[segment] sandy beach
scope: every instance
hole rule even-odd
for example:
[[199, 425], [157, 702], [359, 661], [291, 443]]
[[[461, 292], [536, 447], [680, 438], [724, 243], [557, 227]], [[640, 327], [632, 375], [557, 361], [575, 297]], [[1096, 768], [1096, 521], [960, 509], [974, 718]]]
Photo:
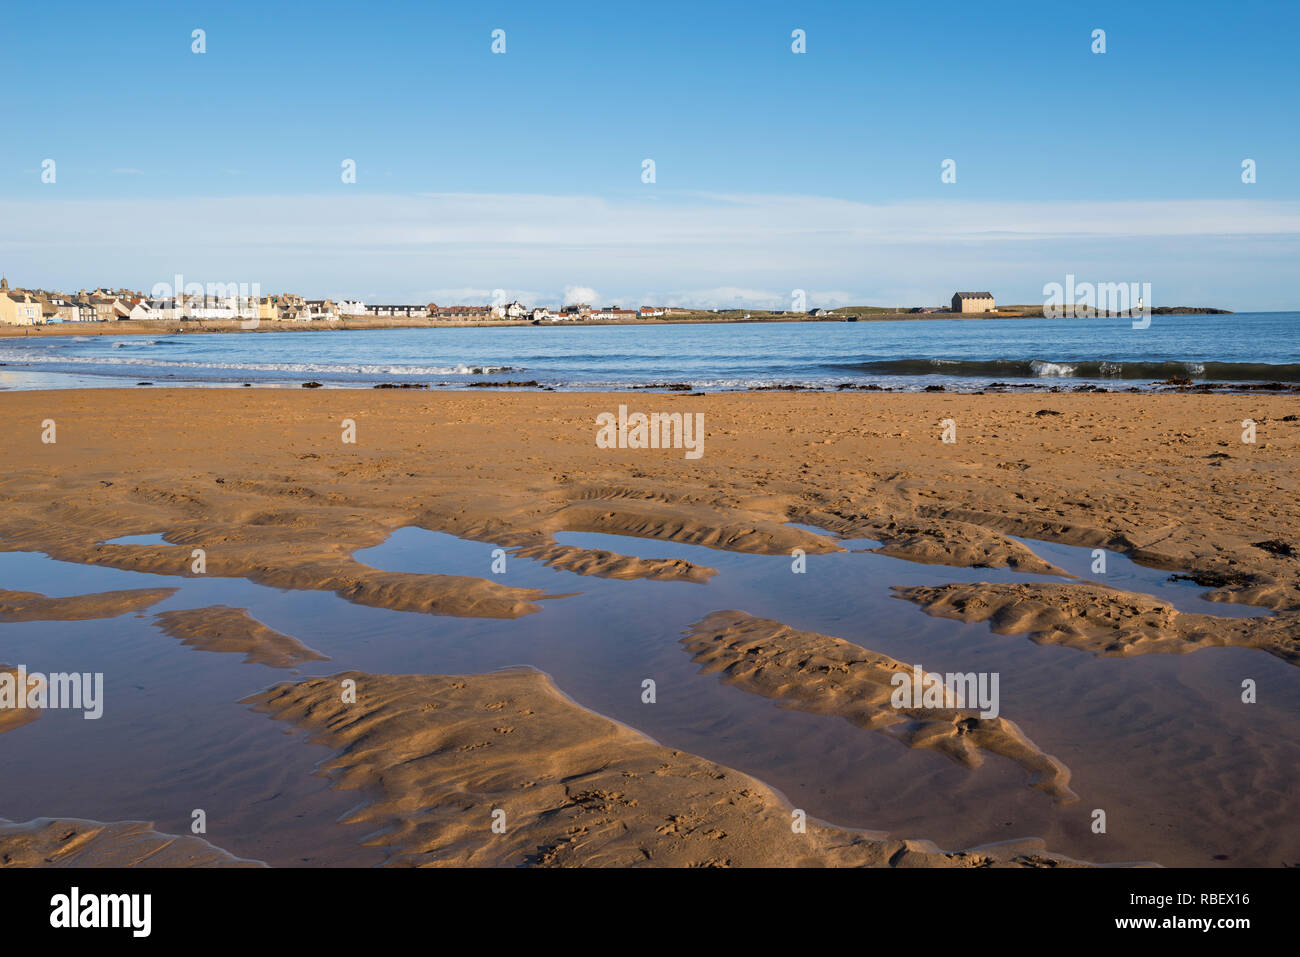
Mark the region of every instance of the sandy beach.
[[[551, 531], [562, 528], [623, 533], [759, 553], [835, 550], [833, 539], [786, 525], [797, 521], [840, 534], [877, 536], [889, 553], [923, 561], [994, 567], [1035, 562], [1032, 553], [1007, 535], [1121, 550], [1149, 565], [1225, 579], [1217, 600], [1246, 601], [1280, 611], [1300, 610], [1299, 559], [1258, 544], [1294, 538], [1300, 519], [1294, 463], [1300, 436], [1294, 400], [1273, 396], [974, 395], [480, 395], [358, 391], [305, 393], [84, 390], [0, 394], [8, 429], [0, 519], [6, 546], [39, 548], [67, 560], [117, 563], [136, 570], [174, 570], [175, 553], [167, 548], [102, 549], [96, 543], [132, 533], [163, 532], [171, 543], [204, 545], [210, 575], [264, 576], [283, 587], [329, 587], [394, 608], [419, 598], [405, 594], [401, 582], [349, 569], [350, 554], [409, 524], [526, 547], [552, 547]], [[595, 446], [596, 415], [639, 402], [648, 411], [704, 413], [706, 453], [694, 462], [671, 450], [602, 449]], [[433, 583], [443, 612], [526, 614], [530, 596], [489, 584]], [[340, 441], [344, 418], [356, 421], [356, 444]], [[1242, 420], [1258, 423], [1257, 442], [1242, 442]], [[53, 418], [58, 441], [43, 444], [41, 422]], [[946, 418], [958, 428], [955, 444], [940, 441]]]
[[[718, 570], [702, 560], [646, 557], [556, 541], [562, 531], [628, 536], [748, 555], [824, 559], [847, 552], [846, 540], [871, 539], [870, 551], [954, 576], [952, 585], [897, 587], [896, 612], [990, 626], [1001, 641], [1062, 645], [1082, 661], [1089, 654], [1138, 660], [1225, 645], [1290, 666], [1300, 663], [1300, 501], [1295, 467], [1300, 431], [1293, 398], [1263, 395], [589, 394], [120, 389], [0, 393], [6, 429], [0, 496], [0, 552], [41, 552], [58, 561], [163, 576], [239, 579], [296, 593], [323, 593], [364, 608], [511, 623], [563, 604], [562, 593], [515, 585], [481, 567], [440, 574], [378, 569], [353, 556], [411, 525], [497, 546], [586, 580], [675, 583], [707, 598]], [[366, 795], [352, 819], [392, 864], [1055, 865], [1116, 860], [1103, 846], [1094, 857], [1034, 840], [1005, 847], [952, 846], [938, 835], [879, 833], [810, 818], [805, 835], [789, 830], [793, 798], [719, 760], [670, 748], [565, 696], [568, 689], [533, 670], [492, 673], [391, 675], [346, 671], [332, 677], [265, 677], [264, 690], [241, 703], [310, 732], [295, 744], [326, 760], [331, 786]], [[808, 721], [846, 721], [846, 741], [895, 736], [973, 779], [994, 764], [1025, 800], [1069, 802], [1094, 768], [1022, 729], [1011, 704], [999, 720], [890, 713], [883, 696], [889, 672], [911, 665], [862, 639], [798, 629], [720, 602], [678, 650], [744, 698], [810, 713]], [[1152, 597], [1094, 583], [1016, 584], [956, 576], [959, 569], [1066, 575], [1019, 538], [1110, 551], [1150, 568], [1193, 577], [1213, 602], [1254, 606], [1254, 617], [1186, 613]], [[329, 660], [312, 632], [263, 624], [245, 609], [217, 603], [158, 613], [157, 638], [279, 670]], [[148, 616], [167, 588], [71, 594], [0, 591], [0, 621], [25, 622]], [[691, 460], [679, 449], [598, 448], [596, 418], [618, 409], [703, 415], [703, 455]], [[96, 824], [96, 854], [120, 836], [125, 863], [154, 832]], [[1254, 855], [1293, 853], [1298, 839], [1261, 820]], [[183, 855], [216, 864], [249, 856], [213, 837]], [[0, 849], [43, 847], [41, 830], [0, 827]], [[484, 841], [489, 813], [500, 807], [517, 826], [503, 842]], [[357, 707], [341, 702], [336, 688], [349, 676], [363, 690]], [[1170, 839], [1157, 863], [1200, 861]], [[113, 538], [160, 534], [154, 544], [104, 544]], [[0, 721], [0, 732], [13, 739], [34, 725]], [[1243, 420], [1256, 422], [1256, 442], [1242, 442]], [[941, 440], [948, 419], [957, 441]]]

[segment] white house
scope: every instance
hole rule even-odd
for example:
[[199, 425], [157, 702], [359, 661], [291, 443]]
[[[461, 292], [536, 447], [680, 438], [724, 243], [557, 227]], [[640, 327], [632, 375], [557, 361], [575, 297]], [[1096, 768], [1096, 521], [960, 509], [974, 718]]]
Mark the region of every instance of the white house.
[[205, 320], [229, 320], [238, 318], [240, 314], [236, 301], [233, 297], [229, 298], [213, 298], [196, 296], [186, 302], [182, 313], [189, 318]]
[[520, 319], [527, 318], [530, 314], [528, 308], [518, 301], [512, 301], [503, 305], [495, 304], [492, 307], [493, 316], [499, 319]]
[[310, 300], [306, 303], [310, 320], [337, 320], [339, 316], [339, 309], [333, 301], [327, 300]]
[[[177, 308], [177, 302], [172, 299], [153, 299], [145, 300], [133, 307], [130, 317], [132, 319], [144, 318], [160, 320], [172, 320], [181, 318], [183, 310]], [[141, 315], [137, 312], [143, 308], [146, 314]]]
[[378, 317], [394, 317], [423, 318], [427, 316], [427, 307], [420, 305], [404, 305], [383, 304], [366, 306], [364, 308], [367, 315]]

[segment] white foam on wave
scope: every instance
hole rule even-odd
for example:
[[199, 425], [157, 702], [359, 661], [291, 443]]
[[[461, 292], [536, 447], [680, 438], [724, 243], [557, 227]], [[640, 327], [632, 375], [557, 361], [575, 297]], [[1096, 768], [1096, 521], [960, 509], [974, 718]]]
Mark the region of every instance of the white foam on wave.
[[1030, 364], [1034, 375], [1040, 377], [1068, 377], [1074, 375], [1075, 367], [1068, 364], [1051, 362], [1040, 360], [1033, 360]]
[[375, 364], [277, 363], [206, 362], [109, 355], [98, 357], [0, 351], [0, 359], [16, 364], [55, 365], [109, 366], [228, 371], [237, 372], [268, 372], [353, 375], [402, 375], [419, 376], [442, 375], [479, 375], [521, 371], [518, 367], [458, 363], [454, 365], [434, 366]]

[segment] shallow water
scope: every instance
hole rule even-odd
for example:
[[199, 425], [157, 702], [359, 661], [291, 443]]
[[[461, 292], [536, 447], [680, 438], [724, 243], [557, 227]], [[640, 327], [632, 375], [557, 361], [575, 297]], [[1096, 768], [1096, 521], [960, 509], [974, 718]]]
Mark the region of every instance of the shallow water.
[[970, 392], [998, 382], [1043, 388], [1097, 385], [1112, 389], [1142, 387], [1174, 377], [1229, 383], [1268, 382], [1300, 383], [1300, 312], [1153, 317], [1148, 328], [1134, 329], [1129, 319], [1008, 319], [845, 322], [783, 322], [666, 325], [445, 328], [213, 334], [53, 336], [36, 331], [25, 337], [0, 339], [0, 388], [51, 388], [102, 385], [298, 385], [309, 378], [331, 386], [367, 387], [380, 382], [411, 382], [444, 389], [502, 380], [533, 381], [558, 390], [613, 390], [680, 382], [708, 391], [791, 384], [832, 390], [844, 383], [914, 391], [933, 384]]
[[1187, 580], [1172, 580], [1173, 572], [1139, 564], [1123, 554], [1105, 549], [1094, 549], [1010, 536], [1030, 548], [1041, 557], [1084, 582], [1091, 582], [1119, 589], [1147, 594], [1168, 602], [1181, 612], [1212, 615], [1218, 617], [1266, 617], [1272, 613], [1266, 609], [1240, 604], [1210, 601], [1206, 596], [1212, 591]]
[[[493, 545], [409, 527], [354, 557], [375, 567], [400, 571], [471, 575], [548, 592], [539, 612], [513, 621], [437, 617], [355, 605], [324, 592], [278, 590], [235, 579], [161, 576], [59, 562], [33, 553], [0, 553], [0, 587], [59, 595], [138, 587], [176, 587], [177, 594], [143, 613], [92, 621], [0, 624], [0, 661], [38, 671], [103, 671], [107, 698], [103, 719], [85, 722], [78, 713], [54, 712], [0, 737], [0, 817], [72, 816], [104, 820], [147, 819], [172, 832], [187, 829], [194, 807], [208, 812], [208, 839], [234, 853], [278, 864], [375, 864], [383, 854], [358, 845], [365, 829], [334, 823], [360, 796], [331, 790], [313, 769], [330, 752], [237, 702], [277, 681], [350, 670], [401, 673], [475, 673], [524, 663], [548, 672], [568, 696], [663, 742], [756, 775], [817, 818], [955, 847], [1040, 835], [1052, 850], [1095, 861], [1155, 860], [1170, 865], [1273, 865], [1300, 862], [1300, 833], [1293, 810], [1300, 762], [1300, 671], [1263, 652], [1235, 648], [1109, 660], [928, 615], [889, 594], [891, 585], [1056, 579], [1001, 570], [922, 565], [859, 551], [875, 542], [844, 540], [845, 552], [807, 556], [807, 573], [793, 574], [790, 556], [748, 555], [666, 541], [567, 531], [555, 536], [563, 544], [653, 558], [683, 558], [718, 570], [709, 584], [612, 580], [576, 575], [507, 553], [505, 574], [492, 574]], [[1027, 784], [1025, 771], [996, 755], [975, 771], [836, 718], [791, 710], [700, 673], [678, 641], [686, 629], [712, 611], [731, 608], [829, 634], [934, 671], [998, 671], [1002, 714], [1071, 769], [1079, 803], [1061, 806]], [[285, 670], [243, 664], [241, 655], [198, 652], [153, 626], [154, 612], [214, 604], [237, 606], [332, 659]], [[1106, 582], [1155, 594], [1161, 587], [1210, 613], [1244, 609], [1199, 601], [1196, 587], [1167, 583], [1168, 574], [1109, 558]], [[1073, 572], [1092, 550], [1030, 543], [1042, 556]], [[1238, 689], [1244, 676], [1259, 682], [1260, 703], [1241, 705]], [[1108, 834], [1089, 829], [1093, 808], [1107, 810]], [[641, 703], [642, 679], [657, 681], [657, 703]]]
[[102, 542], [101, 544], [112, 545], [165, 545], [169, 544], [165, 539], [163, 535], [159, 533], [147, 534], [124, 536]]

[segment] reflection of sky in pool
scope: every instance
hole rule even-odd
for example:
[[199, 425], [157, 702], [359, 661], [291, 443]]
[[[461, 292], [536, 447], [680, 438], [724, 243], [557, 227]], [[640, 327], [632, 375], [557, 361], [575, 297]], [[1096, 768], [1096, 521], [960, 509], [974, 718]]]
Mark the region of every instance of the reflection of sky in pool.
[[[334, 823], [360, 796], [328, 789], [326, 779], [310, 772], [329, 753], [237, 701], [277, 681], [341, 672], [472, 673], [525, 663], [546, 671], [572, 699], [677, 747], [756, 775], [817, 818], [960, 847], [1036, 834], [1057, 852], [1102, 861], [1149, 859], [1209, 866], [1215, 853], [1230, 854], [1227, 864], [1272, 863], [1278, 853], [1296, 854], [1297, 838], [1281, 801], [1271, 813], [1254, 806], [1259, 794], [1296, 787], [1299, 670], [1261, 652], [1233, 648], [1109, 660], [931, 616], [891, 596], [890, 585], [1063, 580], [1008, 571], [923, 565], [861, 551], [876, 542], [844, 541], [845, 552], [806, 556], [806, 573], [793, 574], [791, 556], [742, 554], [663, 540], [561, 531], [560, 544], [650, 558], [685, 559], [718, 570], [709, 584], [604, 579], [560, 571], [506, 551], [506, 573], [492, 574], [494, 545], [409, 527], [354, 558], [385, 570], [472, 576], [548, 592], [539, 612], [513, 621], [439, 617], [360, 606], [324, 592], [279, 590], [235, 579], [154, 575], [60, 562], [33, 553], [0, 553], [2, 588], [61, 596], [127, 588], [173, 587], [179, 592], [145, 612], [100, 621], [19, 623], [0, 626], [0, 660], [36, 671], [103, 671], [106, 690], [105, 716], [95, 723], [57, 711], [0, 738], [5, 784], [0, 817], [73, 816], [104, 820], [154, 819], [162, 830], [185, 832], [194, 807], [208, 811], [210, 841], [235, 853], [276, 863], [376, 863], [382, 854], [357, 845], [363, 829]], [[700, 673], [678, 641], [685, 629], [713, 611], [732, 608], [835, 636], [933, 671], [997, 671], [1001, 676], [1001, 713], [1072, 769], [1079, 804], [1061, 807], [1027, 785], [1021, 768], [994, 755], [972, 773], [933, 751], [910, 748], [837, 718], [794, 711]], [[243, 664], [240, 655], [197, 652], [152, 625], [154, 612], [216, 604], [245, 607], [259, 620], [332, 658], [283, 671]], [[1105, 577], [1090, 575], [1091, 550], [1027, 541], [1042, 557], [1075, 574], [1170, 599], [1182, 609], [1214, 614], [1265, 614], [1258, 610], [1200, 601], [1202, 590], [1110, 554]], [[1090, 833], [1088, 813], [1094, 806], [1126, 809], [1104, 845]], [[1242, 707], [1237, 696], [1243, 675], [1265, 688], [1257, 705]], [[641, 703], [642, 679], [657, 681], [657, 703]], [[158, 536], [133, 536], [115, 544], [158, 544]]]
[[106, 541], [102, 544], [115, 545], [165, 545], [169, 544], [160, 533], [138, 535], [124, 536]]

